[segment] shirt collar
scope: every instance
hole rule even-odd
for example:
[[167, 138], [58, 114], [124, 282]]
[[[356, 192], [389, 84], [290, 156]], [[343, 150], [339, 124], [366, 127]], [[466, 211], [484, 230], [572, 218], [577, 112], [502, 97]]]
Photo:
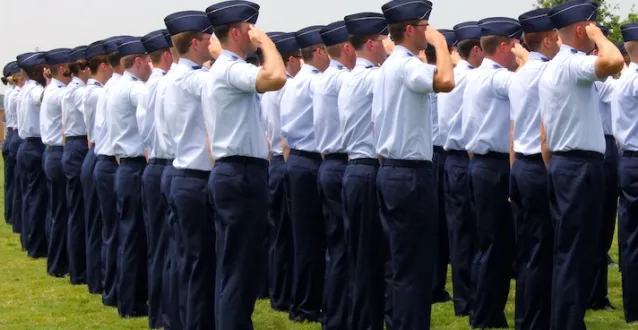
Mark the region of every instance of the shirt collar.
[[630, 62], [628, 66], [628, 70], [638, 71], [638, 63]]
[[405, 54], [409, 56], [415, 57], [416, 55], [409, 50], [405, 47], [400, 45], [395, 45], [393, 53], [396, 51], [400, 52], [401, 53]]
[[89, 85], [94, 85], [98, 86], [103, 87], [103, 86], [98, 80], [91, 78], [90, 77], [87, 83]]
[[220, 57], [224, 56], [229, 58], [235, 61], [240, 61], [245, 62], [245, 60], [243, 59], [238, 55], [233, 52], [226, 49], [222, 49], [220, 56]]
[[199, 65], [196, 63], [188, 59], [181, 57], [178, 62], [179, 64], [187, 66], [188, 68], [192, 70], [193, 67], [201, 67], [201, 65]]
[[153, 68], [152, 71], [153, 74], [165, 75], [166, 73], [167, 72], [159, 68]]
[[56, 85], [58, 87], [62, 87], [66, 86], [65, 84], [58, 80], [54, 78], [51, 79], [51, 84], [54, 85]]
[[81, 86], [84, 86], [85, 84], [83, 80], [75, 76], [72, 78], [72, 82]]
[[480, 66], [481, 67], [486, 68], [484, 67], [498, 69], [503, 68], [502, 66], [493, 60], [486, 58], [484, 58]]
[[533, 51], [529, 53], [529, 59], [544, 61], [549, 61], [549, 59], [544, 55], [538, 52]]
[[311, 72], [316, 74], [321, 72], [315, 67], [309, 64], [304, 63], [302, 66], [301, 71]]
[[335, 68], [339, 70], [347, 69], [343, 64], [336, 60], [332, 59], [331, 58], [330, 66]]
[[571, 54], [579, 54], [586, 55], [585, 53], [565, 44], [562, 44], [560, 47], [560, 52], [567, 52]]
[[362, 66], [366, 68], [371, 68], [376, 67], [376, 65], [370, 61], [364, 58], [358, 57], [356, 60], [356, 66]]
[[474, 67], [467, 61], [463, 59], [462, 59], [457, 63], [457, 67], [459, 65], [461, 65], [468, 69], [474, 69]]
[[128, 78], [133, 81], [140, 81], [140, 79], [134, 75], [134, 74], [129, 71], [125, 71], [124, 74], [124, 76]]
[[289, 79], [294, 77], [289, 73], [286, 71], [286, 77]]

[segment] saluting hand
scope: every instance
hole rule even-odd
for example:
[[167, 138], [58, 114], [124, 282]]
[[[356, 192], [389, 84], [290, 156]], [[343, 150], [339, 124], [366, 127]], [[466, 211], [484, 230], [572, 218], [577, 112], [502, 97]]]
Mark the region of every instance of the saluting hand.
[[429, 25], [425, 31], [425, 37], [427, 42], [436, 48], [436, 47], [440, 47], [443, 46], [447, 47], [447, 42], [445, 37], [436, 29]]
[[462, 58], [461, 59], [460, 55], [456, 49], [454, 49], [452, 53], [450, 55], [451, 61], [454, 66], [455, 66], [459, 63]]
[[512, 49], [512, 53], [516, 56], [517, 62], [519, 62], [519, 66], [527, 62], [529, 55], [529, 51], [526, 50], [521, 44], [517, 43], [516, 43]]
[[266, 40], [270, 40], [269, 38], [264, 31], [258, 28], [251, 24], [249, 27], [248, 34], [251, 41], [256, 47], [260, 48], [262, 45]]
[[210, 55], [215, 59], [216, 59], [220, 56], [222, 49], [221, 45], [218, 39], [215, 35], [211, 35], [209, 48], [208, 47]]
[[600, 40], [601, 37], [606, 39], [606, 38], [601, 30], [596, 24], [592, 23], [586, 25], [585, 28], [586, 33], [590, 40], [594, 41], [599, 40]]
[[395, 43], [389, 38], [383, 38], [382, 40], [383, 46], [387, 54], [388, 55], [389, 55], [393, 52], [395, 45]]

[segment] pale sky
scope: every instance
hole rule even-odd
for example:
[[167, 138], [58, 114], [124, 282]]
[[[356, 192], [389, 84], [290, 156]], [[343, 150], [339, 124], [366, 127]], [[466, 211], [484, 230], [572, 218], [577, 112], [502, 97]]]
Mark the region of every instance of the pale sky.
[[[35, 50], [36, 45], [42, 51], [60, 47], [71, 48], [117, 35], [135, 35], [140, 36], [155, 30], [165, 28], [163, 21], [164, 17], [174, 12], [185, 10], [204, 10], [217, 1], [203, 0], [188, 0], [184, 1], [158, 0], [141, 1], [127, 0], [94, 1], [80, 0], [63, 0], [59, 1], [35, 0], [2, 0], [2, 27], [0, 31], [0, 38], [3, 46], [0, 50], [0, 69], [8, 62], [15, 60], [17, 54]], [[260, 14], [256, 25], [267, 32], [272, 31], [292, 32], [311, 25], [320, 24], [324, 25], [342, 19], [345, 15], [366, 11], [381, 12], [381, 7], [387, 0], [252, 0], [261, 6]], [[433, 10], [429, 22], [436, 28], [450, 28], [457, 23], [470, 20], [477, 20], [492, 16], [502, 16], [516, 18], [524, 12], [533, 9], [536, 0], [433, 0]], [[632, 5], [638, 5], [638, 0], [619, 0], [620, 14], [624, 17]], [[4, 86], [0, 86], [0, 94], [4, 90]]]

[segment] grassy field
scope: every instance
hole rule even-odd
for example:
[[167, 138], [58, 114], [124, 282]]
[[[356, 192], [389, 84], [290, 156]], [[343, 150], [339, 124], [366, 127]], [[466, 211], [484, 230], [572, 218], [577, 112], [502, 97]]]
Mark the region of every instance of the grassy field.
[[[18, 236], [12, 233], [10, 227], [1, 220], [0, 229], [0, 329], [20, 330], [47, 329], [147, 329], [147, 319], [121, 319], [114, 308], [104, 307], [99, 296], [89, 295], [85, 286], [70, 286], [68, 279], [59, 279], [46, 276], [46, 260], [30, 260], [20, 248]], [[616, 268], [610, 268], [610, 299], [617, 310], [612, 312], [590, 312], [587, 316], [588, 329], [605, 330], [638, 329], [638, 325], [627, 325], [623, 320], [621, 291], [620, 286], [620, 274]], [[253, 318], [255, 330], [282, 330], [289, 329], [310, 330], [321, 329], [319, 324], [295, 324], [288, 321], [287, 314], [271, 310], [268, 301], [258, 301]], [[449, 330], [468, 329], [467, 318], [454, 318], [452, 303], [434, 305], [433, 310], [433, 329]], [[513, 327], [514, 295], [513, 289], [506, 310], [509, 322]], [[614, 260], [618, 260], [615, 243], [611, 253]], [[0, 209], [2, 208], [4, 197], [0, 190]], [[0, 174], [0, 187], [4, 185]], [[0, 158], [0, 169], [3, 168]]]

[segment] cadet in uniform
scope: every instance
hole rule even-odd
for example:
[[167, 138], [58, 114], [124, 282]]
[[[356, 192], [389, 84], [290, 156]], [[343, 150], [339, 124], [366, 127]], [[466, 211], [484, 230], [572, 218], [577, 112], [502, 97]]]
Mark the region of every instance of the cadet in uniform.
[[444, 167], [444, 194], [446, 219], [448, 225], [454, 308], [455, 316], [468, 316], [471, 311], [470, 295], [471, 291], [471, 267], [475, 249], [475, 238], [476, 234], [475, 217], [471, 202], [468, 177], [469, 157], [465, 149], [465, 143], [462, 138], [462, 108], [463, 96], [467, 82], [467, 76], [469, 71], [479, 66], [483, 59], [483, 52], [480, 45], [481, 30], [477, 22], [470, 21], [458, 24], [453, 27], [457, 41], [456, 47], [461, 58], [454, 68], [455, 87], [450, 93], [437, 93], [438, 127], [442, 145], [447, 154]]
[[5, 142], [2, 147], [2, 154], [4, 162], [4, 181], [5, 185], [4, 190], [4, 211], [5, 221], [12, 226], [13, 220], [12, 206], [13, 200], [13, 193], [15, 189], [14, 173], [15, 167], [15, 159], [11, 158], [10, 151], [10, 146], [14, 137], [15, 124], [14, 122], [15, 114], [9, 112], [9, 103], [12, 97], [12, 94], [16, 92], [17, 87], [13, 77], [12, 77], [16, 72], [17, 66], [15, 61], [9, 63], [4, 67], [2, 80], [5, 85], [9, 84], [9, 88], [5, 91], [3, 100], [4, 118], [7, 130], [5, 138]]
[[205, 12], [187, 11], [172, 14], [166, 17], [164, 21], [168, 30], [172, 37], [172, 43], [179, 53], [180, 58], [171, 75], [164, 78], [166, 85], [166, 91], [164, 97], [164, 116], [168, 129], [166, 133], [173, 137], [175, 154], [174, 171], [169, 200], [173, 214], [177, 223], [177, 244], [181, 252], [179, 301], [180, 317], [184, 323], [184, 328], [214, 329], [215, 320], [213, 291], [215, 283], [215, 246], [213, 216], [207, 189], [207, 184], [213, 162], [209, 156], [208, 140], [202, 109], [202, 64], [212, 58], [208, 50], [212, 26]]
[[[284, 157], [290, 150], [284, 150], [281, 141], [281, 130], [280, 109], [282, 96], [287, 84], [280, 91], [267, 92], [262, 95], [261, 102], [271, 154], [269, 173], [270, 206], [269, 215], [271, 226], [270, 230], [271, 240], [271, 253], [269, 269], [271, 274], [270, 285], [270, 300], [272, 308], [279, 311], [287, 311], [291, 303], [291, 295], [293, 272], [293, 244], [292, 227], [289, 209], [289, 197], [286, 190], [287, 179], [286, 174], [286, 164]], [[288, 82], [301, 70], [301, 57], [300, 48], [293, 33], [282, 33], [275, 35], [268, 33], [277, 48], [285, 65]]]
[[[437, 254], [437, 236], [438, 218], [436, 212], [436, 198], [433, 184], [432, 157], [433, 150], [431, 121], [428, 94], [438, 92], [450, 92], [454, 87], [453, 69], [445, 37], [439, 31], [427, 26], [432, 7], [431, 1], [394, 0], [382, 6], [383, 14], [389, 26], [389, 31], [396, 45], [392, 53], [380, 68], [373, 92], [372, 115], [374, 124], [376, 153], [382, 160], [377, 176], [377, 190], [380, 206], [381, 220], [387, 227], [389, 240], [392, 276], [392, 325], [394, 329], [430, 329], [433, 277]], [[428, 42], [435, 47], [437, 55], [437, 66], [425, 64], [415, 55], [426, 48]]]
[[[558, 33], [562, 43], [559, 53], [550, 61], [542, 75], [539, 85], [539, 95], [541, 102], [541, 118], [546, 138], [545, 149], [552, 154], [548, 172], [550, 211], [555, 228], [551, 316], [550, 326], [554, 329], [585, 329], [584, 316], [591, 290], [594, 268], [592, 258], [599, 240], [603, 214], [602, 202], [604, 193], [603, 163], [605, 144], [601, 118], [598, 112], [598, 97], [593, 83], [622, 71], [624, 61], [616, 46], [607, 39], [595, 24], [597, 4], [575, 0], [553, 7], [548, 14]], [[597, 47], [600, 56], [585, 56]]]
[[357, 56], [355, 66], [350, 74], [344, 77], [338, 98], [339, 121], [343, 147], [349, 159], [343, 175], [342, 194], [346, 230], [345, 235], [349, 276], [348, 291], [347, 297], [351, 300], [347, 307], [348, 322], [350, 329], [357, 330], [370, 329], [379, 330], [384, 328], [384, 267], [388, 254], [385, 237], [379, 216], [379, 211], [376, 193], [376, 176], [379, 165], [375, 150], [373, 133], [372, 112], [373, 87], [378, 73], [378, 67], [388, 57], [383, 43], [388, 33], [387, 23], [382, 14], [365, 12], [346, 16], [344, 20], [353, 47]]
[[[93, 175], [97, 160], [94, 148], [95, 130], [95, 117], [97, 101], [104, 85], [110, 78], [113, 72], [108, 63], [107, 51], [101, 41], [97, 41], [87, 47], [85, 56], [88, 61], [88, 65], [91, 75], [81, 96], [80, 107], [85, 124], [88, 143], [88, 150], [81, 167], [80, 179], [82, 188], [82, 196], [84, 211], [86, 243], [86, 279], [89, 293], [96, 294], [101, 294], [103, 290], [103, 283], [104, 263], [102, 259], [102, 253], [103, 243], [102, 239], [103, 221], [97, 190]], [[70, 140], [69, 143], [76, 144]]]
[[141, 40], [153, 64], [152, 72], [145, 86], [145, 90], [138, 104], [136, 115], [138, 123], [139, 132], [143, 140], [148, 160], [148, 164], [144, 170], [141, 180], [142, 196], [145, 225], [147, 230], [148, 260], [148, 287], [149, 325], [151, 329], [163, 327], [163, 320], [166, 313], [162, 308], [163, 304], [163, 274], [166, 252], [166, 241], [165, 225], [166, 205], [161, 202], [161, 179], [164, 168], [170, 160], [167, 155], [158, 153], [156, 149], [158, 135], [156, 134], [154, 122], [154, 114], [157, 97], [157, 89], [158, 83], [169, 70], [173, 60], [170, 50], [171, 46], [170, 39], [165, 38], [169, 33], [165, 30], [158, 30], [145, 35]]
[[[285, 67], [275, 45], [265, 33], [254, 26], [259, 14], [259, 5], [246, 1], [225, 1], [209, 7], [206, 11], [214, 27], [215, 35], [222, 45], [222, 52], [211, 67], [202, 96], [204, 115], [209, 133], [212, 154], [215, 164], [208, 183], [208, 189], [215, 212], [215, 225], [217, 232], [217, 261], [215, 295], [216, 329], [253, 329], [251, 318], [258, 292], [260, 264], [260, 258], [267, 256], [263, 251], [264, 236], [267, 232], [268, 204], [268, 148], [261, 113], [259, 93], [280, 90], [286, 82]], [[257, 67], [244, 61], [247, 54], [253, 52], [260, 47], [264, 55], [263, 67]]]
[[6, 140], [3, 146], [3, 154], [6, 146], [5, 169], [5, 219], [11, 223], [14, 233], [20, 233], [22, 225], [21, 208], [21, 190], [16, 158], [17, 149], [21, 140], [18, 134], [17, 127], [17, 97], [24, 83], [24, 79], [20, 73], [20, 69], [15, 61], [9, 63], [6, 68], [4, 73], [7, 79], [11, 81], [11, 86], [4, 96], [4, 115], [7, 128], [7, 135]]
[[68, 68], [72, 78], [71, 82], [67, 84], [62, 100], [62, 125], [64, 137], [64, 149], [62, 157], [62, 167], [66, 180], [66, 197], [68, 216], [67, 238], [70, 280], [72, 284], [86, 284], [86, 273], [87, 259], [85, 206], [81, 181], [81, 171], [84, 159], [88, 151], [88, 145], [86, 133], [86, 125], [80, 108], [85, 86], [90, 76], [90, 72], [85, 54], [88, 46], [80, 46], [73, 49], [69, 54], [69, 63]]
[[326, 329], [336, 329], [347, 324], [348, 316], [348, 297], [347, 293], [348, 277], [347, 250], [346, 246], [344, 214], [342, 202], [342, 184], [343, 176], [348, 159], [342, 142], [340, 130], [336, 129], [339, 123], [338, 95], [343, 81], [355, 64], [356, 60], [356, 53], [349, 40], [349, 34], [343, 21], [337, 21], [326, 26], [320, 30], [320, 35], [331, 59], [329, 67], [318, 78], [316, 83], [313, 104], [313, 126], [317, 151], [322, 154], [323, 160], [317, 173], [319, 196], [322, 204], [326, 245], [326, 259], [322, 311], [324, 315], [322, 322]]
[[541, 155], [540, 118], [540, 102], [538, 88], [540, 77], [549, 60], [555, 56], [559, 49], [558, 38], [554, 26], [547, 15], [548, 9], [537, 9], [522, 14], [519, 18], [524, 34], [524, 40], [530, 51], [528, 62], [512, 76], [509, 90], [510, 110], [513, 130], [512, 135], [513, 142], [509, 161], [514, 163], [511, 168], [510, 183], [510, 198], [514, 214], [517, 242], [515, 267], [516, 275], [515, 327], [522, 329], [549, 329], [551, 297], [551, 280], [553, 257], [553, 227], [550, 220], [549, 201], [547, 193], [547, 171]]
[[328, 68], [330, 61], [320, 33], [323, 26], [311, 26], [295, 32], [295, 38], [300, 47], [304, 63], [299, 73], [289, 81], [281, 99], [281, 109], [282, 141], [284, 148], [290, 148], [290, 153], [286, 165], [294, 246], [294, 260], [292, 292], [292, 300], [289, 315], [290, 319], [297, 322], [310, 321], [319, 322], [320, 318], [325, 267], [325, 240], [323, 235], [316, 235], [324, 231], [323, 217], [317, 184], [317, 175], [322, 159], [317, 149], [313, 125], [313, 99], [320, 73]]

